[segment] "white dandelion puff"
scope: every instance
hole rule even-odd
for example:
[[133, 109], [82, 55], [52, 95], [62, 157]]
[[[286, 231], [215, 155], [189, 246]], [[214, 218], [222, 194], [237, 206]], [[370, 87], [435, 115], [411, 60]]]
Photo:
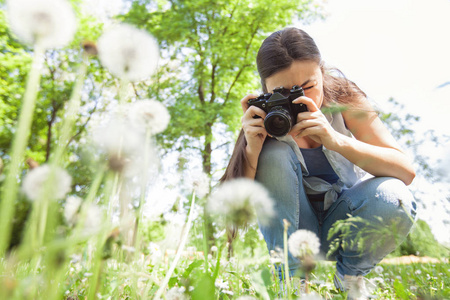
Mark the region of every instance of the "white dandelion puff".
[[313, 293], [303, 295], [299, 298], [302, 300], [322, 300], [325, 298], [323, 298], [319, 295], [317, 293], [311, 292]]
[[90, 205], [86, 207], [85, 217], [84, 224], [84, 231], [83, 229], [84, 234], [89, 235], [96, 234], [100, 229], [101, 225], [103, 221], [103, 213], [102, 209], [98, 206], [94, 204], [90, 204]]
[[344, 278], [344, 284], [345, 288], [348, 292], [347, 297], [353, 299], [368, 299], [371, 294], [375, 288], [377, 286], [369, 280], [362, 276], [361, 275], [357, 276], [353, 276], [345, 275]]
[[159, 50], [157, 42], [150, 34], [143, 30], [139, 29], [127, 24], [120, 24], [105, 32], [99, 39], [97, 44], [100, 60], [105, 67], [115, 76], [132, 81], [136, 81], [144, 79], [153, 74], [156, 69], [159, 56]]
[[167, 127], [169, 123], [170, 119], [170, 115], [167, 109], [161, 102], [154, 100], [146, 99], [148, 100], [140, 100], [129, 104], [129, 115], [130, 123], [132, 127], [139, 131], [146, 132], [148, 129], [152, 135], [154, 135], [164, 131]]
[[[62, 199], [70, 192], [72, 179], [70, 175], [63, 169], [59, 167], [52, 167], [46, 164], [45, 164], [31, 170], [24, 178], [22, 188], [23, 191], [29, 199], [34, 201], [44, 197], [50, 198], [54, 200]], [[48, 185], [47, 180], [53, 180]], [[52, 173], [53, 168], [53, 176], [49, 178]], [[44, 190], [47, 186], [48, 190]]]
[[374, 271], [379, 274], [383, 274], [382, 273], [384, 270], [382, 266], [375, 266]]
[[30, 44], [37, 44], [46, 49], [66, 46], [73, 38], [77, 28], [76, 19], [71, 6], [67, 1], [63, 0], [7, 0], [8, 17], [11, 29], [23, 42]]
[[[156, 149], [152, 146], [147, 148], [148, 153], [144, 154], [144, 148], [145, 138], [141, 133], [136, 131], [130, 124], [129, 120], [121, 115], [116, 114], [111, 117], [109, 121], [93, 130], [92, 135], [92, 139], [96, 147], [104, 153], [108, 159], [109, 168], [114, 171], [121, 173], [128, 177], [149, 172], [158, 164], [158, 158], [156, 154]], [[148, 160], [146, 168], [143, 163], [145, 154]]]
[[264, 224], [268, 224], [275, 215], [273, 201], [270, 197], [268, 191], [259, 183], [250, 179], [241, 178], [229, 181], [228, 181], [219, 186], [219, 188], [210, 196], [208, 203], [208, 210], [212, 213], [225, 215], [228, 221], [236, 225], [240, 226], [253, 219], [253, 207], [256, 212], [259, 221]]
[[82, 203], [82, 199], [80, 197], [74, 196], [69, 196], [66, 200], [64, 208], [64, 215], [66, 222], [70, 225], [74, 225], [77, 219], [77, 215]]
[[209, 194], [210, 190], [210, 177], [205, 173], [201, 171], [192, 171], [194, 172], [189, 172], [188, 177], [188, 183], [192, 188], [195, 192], [198, 197], [202, 198]]
[[271, 264], [275, 264], [275, 265], [284, 263], [284, 254], [283, 249], [279, 248], [281, 247], [276, 247], [275, 250], [270, 250], [270, 256], [269, 260]]
[[176, 287], [172, 287], [167, 293], [166, 292], [165, 299], [170, 300], [186, 300], [189, 298], [184, 294], [184, 290], [180, 288]]
[[290, 251], [292, 255], [298, 258], [302, 258], [308, 255], [317, 255], [320, 250], [320, 242], [318, 236], [314, 232], [307, 230], [301, 229], [291, 234], [288, 240], [289, 251]]

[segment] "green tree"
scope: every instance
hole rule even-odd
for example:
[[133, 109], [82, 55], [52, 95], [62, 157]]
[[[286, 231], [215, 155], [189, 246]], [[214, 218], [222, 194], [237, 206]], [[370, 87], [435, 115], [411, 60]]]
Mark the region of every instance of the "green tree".
[[297, 19], [309, 20], [318, 15], [317, 8], [311, 0], [282, 0], [278, 1], [264, 0], [234, 0], [230, 1], [196, 0], [131, 0], [131, 9], [121, 19], [146, 29], [157, 38], [161, 46], [164, 65], [149, 95], [158, 98], [168, 105], [172, 118], [172, 124], [161, 137], [162, 144], [169, 149], [195, 149], [201, 155], [204, 172], [210, 175], [214, 169], [211, 158], [213, 151], [214, 133], [218, 124], [225, 124], [227, 132], [236, 133], [241, 115], [239, 100], [246, 94], [258, 88], [255, 60], [257, 51], [263, 39], [270, 33], [286, 26]]

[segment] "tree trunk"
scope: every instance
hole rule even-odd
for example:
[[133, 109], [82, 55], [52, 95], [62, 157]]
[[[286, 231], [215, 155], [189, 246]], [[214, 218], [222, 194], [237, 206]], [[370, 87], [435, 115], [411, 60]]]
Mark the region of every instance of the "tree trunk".
[[[205, 138], [204, 147], [202, 155], [203, 161], [203, 171], [209, 176], [211, 176], [211, 172], [212, 170], [211, 165], [212, 143], [212, 129], [213, 123], [208, 121], [205, 128]], [[215, 244], [214, 232], [214, 228], [211, 216], [207, 212], [205, 208], [204, 210], [205, 234], [206, 236], [204, 237], [207, 242], [207, 249], [209, 253], [211, 246]], [[207, 253], [204, 254], [207, 255]]]

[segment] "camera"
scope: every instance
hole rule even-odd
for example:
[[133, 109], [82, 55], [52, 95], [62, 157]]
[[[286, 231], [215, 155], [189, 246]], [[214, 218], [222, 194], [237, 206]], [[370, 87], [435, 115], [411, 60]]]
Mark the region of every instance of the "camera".
[[[302, 87], [295, 85], [290, 90], [282, 87], [275, 88], [272, 93], [261, 94], [259, 97], [248, 100], [248, 106], [255, 106], [264, 110], [267, 114], [264, 123], [265, 128], [268, 134], [275, 137], [281, 137], [289, 133], [292, 127], [296, 122], [298, 113], [308, 111], [306, 105], [302, 104], [295, 104], [291, 102], [301, 96], [305, 96]], [[259, 118], [259, 115], [254, 117]]]

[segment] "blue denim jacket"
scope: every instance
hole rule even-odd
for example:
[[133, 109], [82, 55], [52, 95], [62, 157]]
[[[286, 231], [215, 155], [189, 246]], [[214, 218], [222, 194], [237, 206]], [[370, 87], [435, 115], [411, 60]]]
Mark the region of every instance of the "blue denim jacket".
[[[340, 154], [336, 152], [323, 147], [323, 151], [333, 169], [340, 179], [335, 184], [331, 184], [324, 180], [316, 177], [308, 177], [309, 173], [306, 166], [304, 159], [298, 146], [291, 135], [287, 135], [277, 139], [290, 145], [296, 154], [301, 164], [303, 176], [303, 183], [307, 194], [321, 194], [325, 193], [324, 200], [324, 210], [328, 209], [336, 200], [342, 191], [351, 187], [360, 181], [374, 176], [369, 174], [357, 166], [352, 163]], [[324, 114], [334, 130], [346, 136], [354, 138], [350, 131], [346, 127], [343, 117], [341, 113], [335, 113], [331, 114]]]

